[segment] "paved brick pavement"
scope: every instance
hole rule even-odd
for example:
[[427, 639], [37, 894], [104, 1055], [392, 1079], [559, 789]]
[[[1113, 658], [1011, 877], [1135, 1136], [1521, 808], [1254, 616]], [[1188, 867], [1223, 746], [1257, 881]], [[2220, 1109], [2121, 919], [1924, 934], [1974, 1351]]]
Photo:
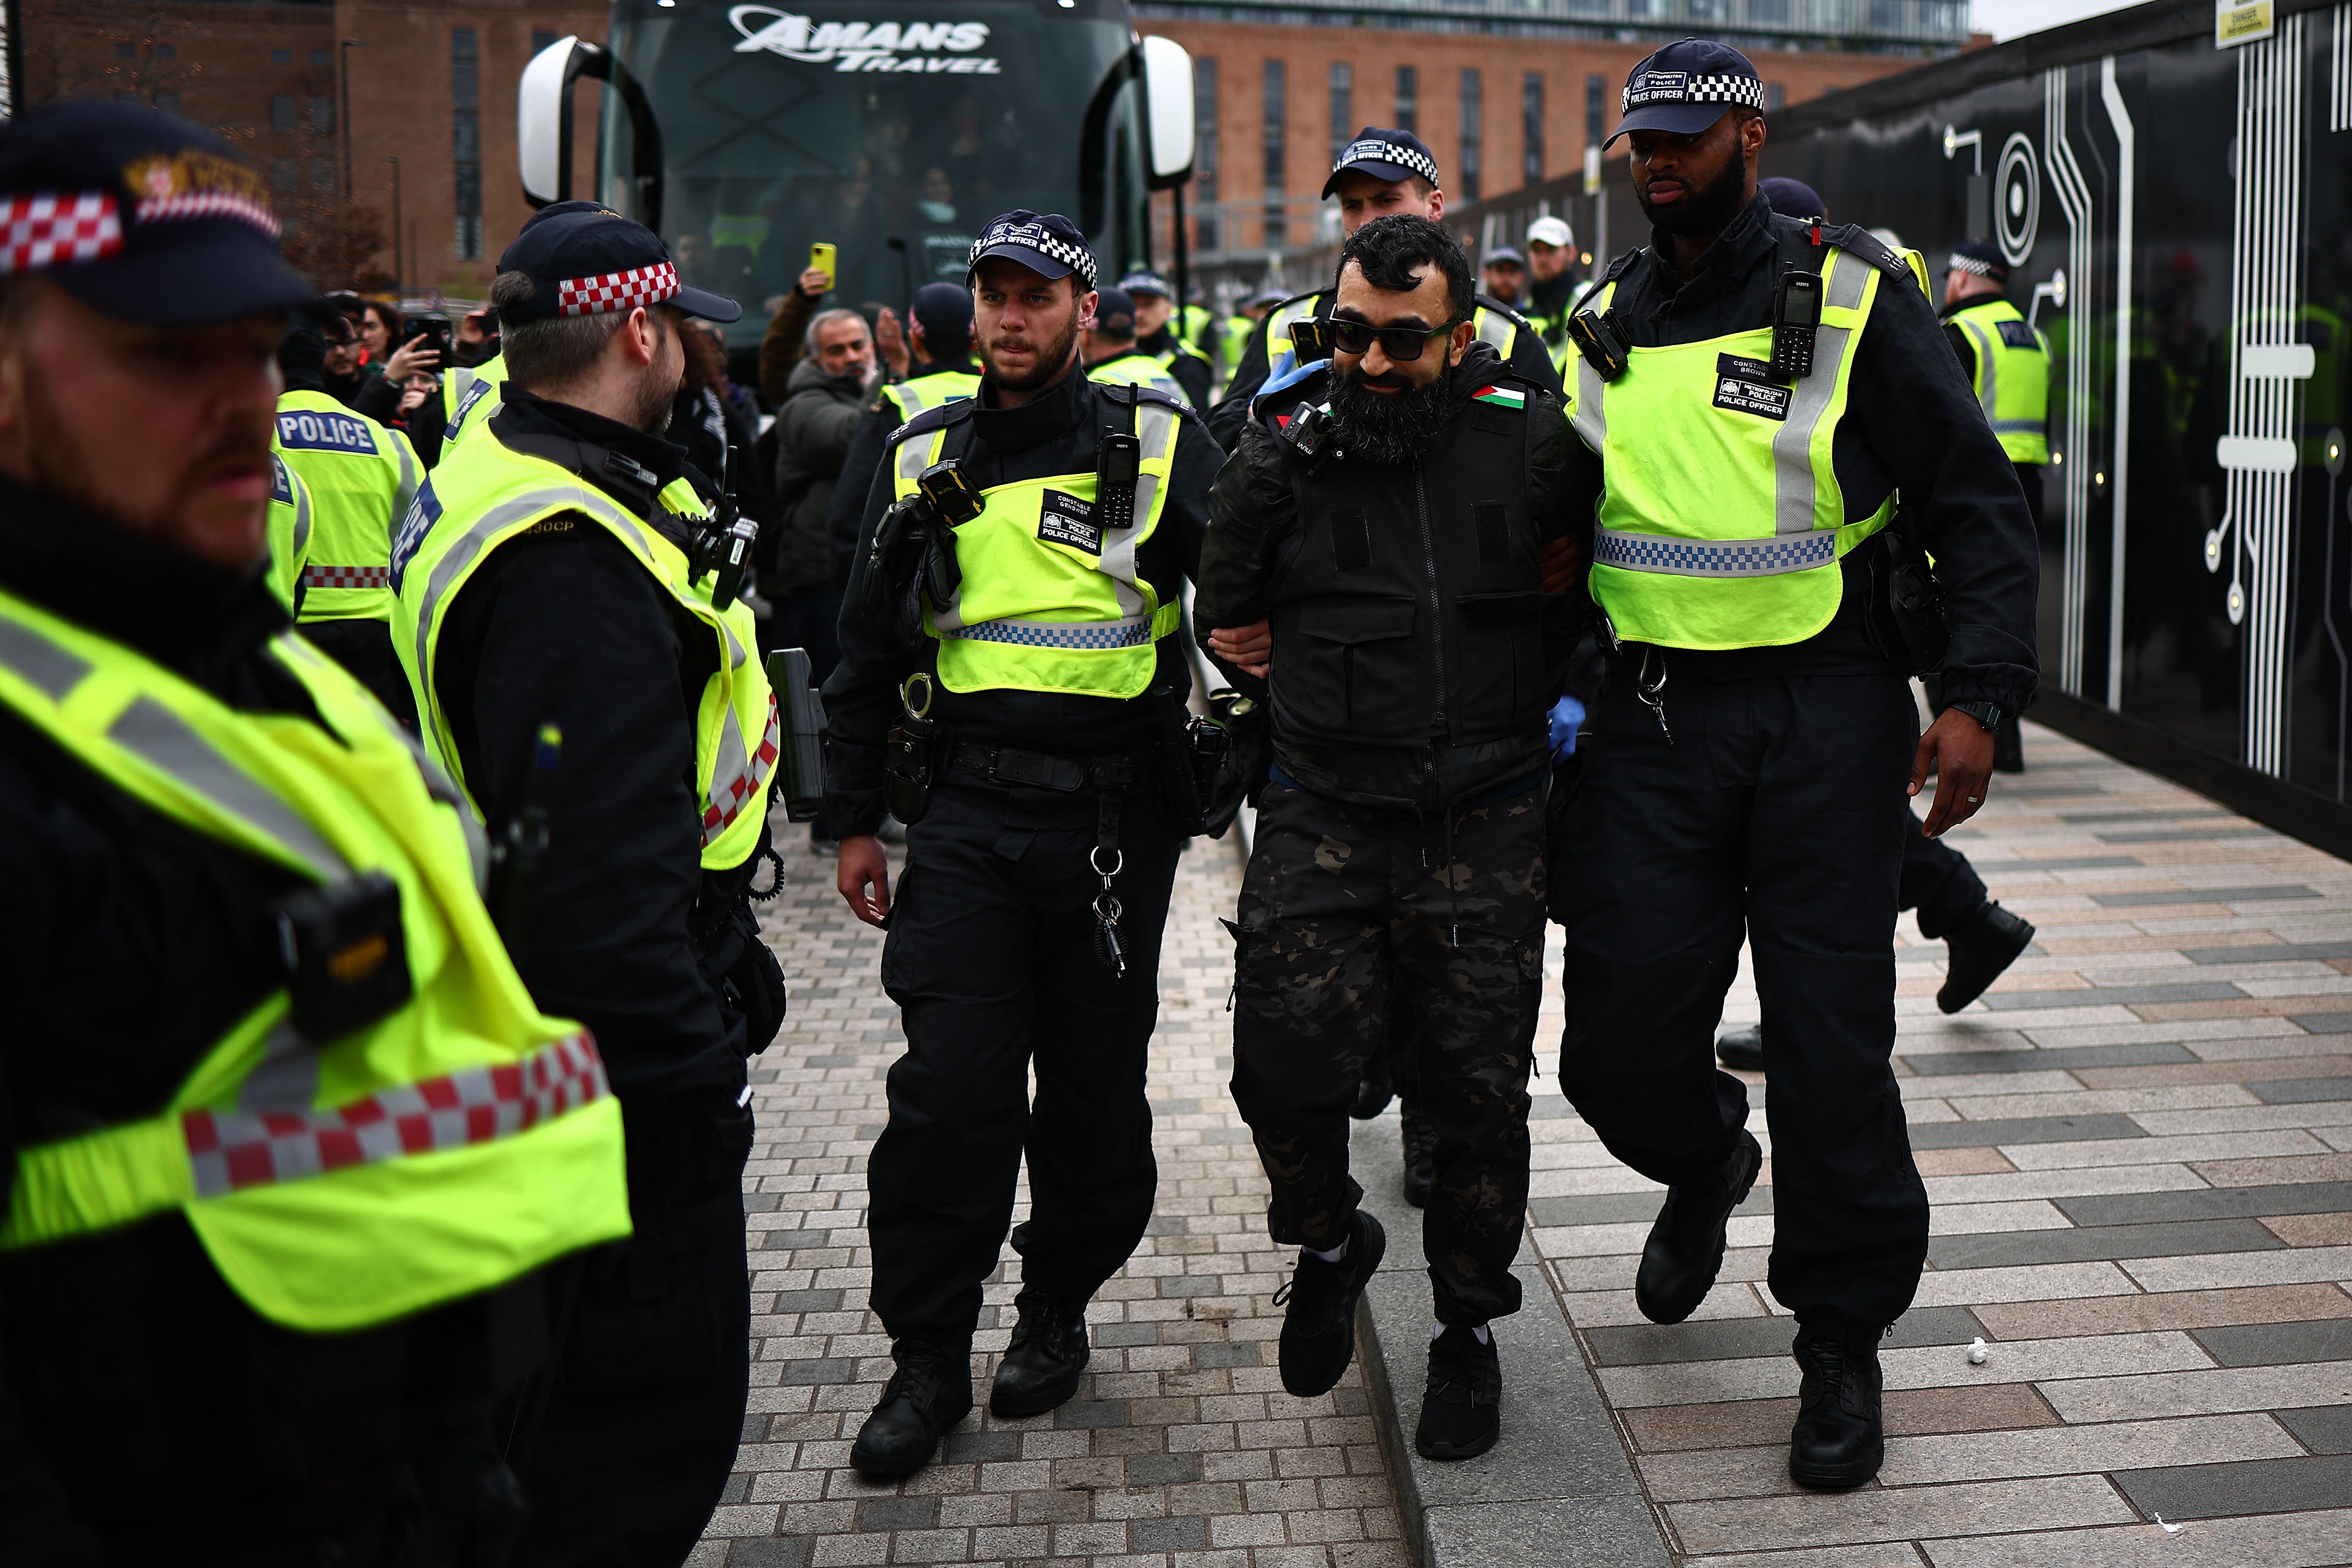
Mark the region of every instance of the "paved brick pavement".
[[1404, 1568], [1409, 1561], [1360, 1369], [1323, 1398], [1297, 1400], [1281, 1392], [1273, 1350], [1281, 1313], [1270, 1303], [1288, 1264], [1265, 1236], [1265, 1184], [1229, 1096], [1231, 942], [1214, 918], [1231, 913], [1240, 866], [1231, 845], [1202, 841], [1184, 857], [1169, 927], [1150, 1079], [1160, 1176], [1156, 1218], [1139, 1252], [1093, 1304], [1091, 1367], [1076, 1398], [1051, 1416], [1007, 1423], [985, 1413], [985, 1386], [1012, 1327], [1014, 1281], [1002, 1271], [989, 1285], [972, 1365], [983, 1405], [949, 1440], [941, 1461], [907, 1482], [876, 1486], [847, 1468], [848, 1444], [890, 1372], [887, 1339], [866, 1305], [865, 1162], [886, 1115], [884, 1074], [902, 1047], [896, 1010], [877, 985], [881, 934], [855, 922], [833, 889], [832, 860], [805, 853], [796, 829], [788, 831], [790, 891], [762, 916], [792, 984], [792, 1019], [752, 1072], [761, 1128], [747, 1175], [753, 1265], [754, 1385], [736, 1473], [692, 1563], [705, 1568], [803, 1568], [866, 1563], [1080, 1562], [1121, 1568]]
[[[1556, 1094], [1557, 976], [1539, 1046], [1531, 1248], [1561, 1296], [1674, 1551], [1709, 1568], [2099, 1568], [2167, 1561], [2200, 1568], [2352, 1564], [2352, 868], [2182, 790], [2029, 726], [2027, 775], [2000, 779], [1985, 815], [1956, 836], [2002, 900], [2040, 926], [2039, 941], [1986, 1000], [1948, 1020], [1932, 1004], [1944, 951], [1903, 925], [1898, 1074], [1936, 1213], [1930, 1272], [1885, 1353], [1891, 1440], [1881, 1484], [1839, 1498], [1793, 1493], [1781, 1467], [1796, 1380], [1786, 1318], [1760, 1286], [1770, 1225], [1769, 1170], [1734, 1226], [1723, 1281], [1692, 1322], [1663, 1330], [1640, 1320], [1629, 1287], [1659, 1189], [1612, 1162]], [[1056, 1416], [1007, 1424], [976, 1414], [936, 1468], [901, 1486], [873, 1487], [845, 1468], [847, 1441], [887, 1373], [887, 1347], [865, 1305], [864, 1171], [899, 1030], [874, 977], [880, 936], [852, 922], [831, 890], [830, 862], [794, 852], [790, 893], [765, 921], [793, 982], [794, 1019], [756, 1071], [763, 1133], [752, 1164], [756, 1385], [736, 1477], [695, 1561], [706, 1568], [1044, 1559], [1176, 1565], [1403, 1564], [1398, 1517], [1358, 1374], [1322, 1401], [1289, 1400], [1271, 1366], [1282, 1259], [1263, 1239], [1263, 1179], [1226, 1093], [1230, 946], [1213, 917], [1229, 911], [1239, 869], [1228, 847], [1203, 843], [1187, 857], [1171, 920], [1151, 1077], [1162, 1185], [1153, 1236], [1097, 1302], [1091, 1385]], [[1010, 1282], [995, 1282], [975, 1355], [983, 1380], [1010, 1325]], [[1971, 1367], [1962, 1347], [1981, 1334], [1991, 1354]], [[1757, 1016], [1743, 981], [1728, 1017]]]

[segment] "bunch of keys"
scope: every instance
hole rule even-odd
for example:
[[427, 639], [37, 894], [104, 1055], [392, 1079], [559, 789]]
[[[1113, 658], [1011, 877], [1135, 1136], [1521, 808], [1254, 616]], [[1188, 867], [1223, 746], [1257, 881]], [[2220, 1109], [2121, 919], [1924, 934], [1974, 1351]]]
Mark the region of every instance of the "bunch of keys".
[[1121, 904], [1113, 892], [1113, 879], [1123, 867], [1123, 851], [1112, 850], [1114, 863], [1108, 871], [1100, 865], [1101, 846], [1090, 852], [1089, 865], [1102, 879], [1102, 892], [1094, 899], [1092, 908], [1097, 921], [1095, 956], [1118, 980], [1126, 977], [1127, 967], [1117, 926], [1123, 912]]
[[1648, 678], [1649, 662], [1654, 650], [1645, 649], [1641, 671], [1636, 678], [1635, 694], [1638, 699], [1651, 709], [1670, 746], [1675, 742], [1666, 719], [1663, 701], [1663, 692], [1668, 677], [1668, 672], [1662, 659], [1654, 683]]

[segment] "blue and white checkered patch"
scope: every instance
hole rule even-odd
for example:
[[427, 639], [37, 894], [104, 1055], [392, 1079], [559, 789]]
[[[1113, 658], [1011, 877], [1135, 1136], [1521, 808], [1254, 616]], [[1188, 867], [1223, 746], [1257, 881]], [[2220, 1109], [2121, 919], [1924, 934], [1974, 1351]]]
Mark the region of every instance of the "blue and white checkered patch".
[[942, 632], [941, 635], [976, 641], [1027, 646], [1084, 650], [1109, 650], [1146, 645], [1152, 641], [1150, 622], [1143, 622], [1048, 623], [1003, 621], [979, 623]]
[[1727, 541], [1707, 541], [1631, 534], [1602, 528], [1596, 538], [1595, 561], [1629, 570], [1676, 575], [1737, 577], [1772, 575], [1801, 570], [1832, 563], [1836, 559], [1836, 530], [1824, 528], [1806, 535]]

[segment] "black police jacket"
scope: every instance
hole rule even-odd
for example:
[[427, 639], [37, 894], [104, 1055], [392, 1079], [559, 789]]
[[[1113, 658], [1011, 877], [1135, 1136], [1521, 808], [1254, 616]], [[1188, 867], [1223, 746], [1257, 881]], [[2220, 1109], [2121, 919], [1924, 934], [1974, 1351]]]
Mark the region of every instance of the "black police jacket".
[[[516, 955], [518, 969], [542, 1009], [588, 1023], [625, 1104], [665, 1095], [730, 1101], [744, 1082], [744, 1021], [722, 998], [695, 930], [712, 928], [737, 890], [706, 885], [700, 864], [700, 801], [695, 780], [695, 714], [716, 658], [709, 638], [608, 530], [583, 517], [575, 527], [544, 526], [496, 549], [446, 608], [436, 680], [468, 789], [494, 831], [520, 813], [541, 725], [559, 725], [563, 747], [547, 800], [550, 846], [534, 880], [529, 933]], [[679, 447], [583, 410], [541, 399], [509, 382], [490, 432], [551, 455], [574, 444], [621, 451], [667, 484], [684, 472]], [[635, 515], [648, 517], [647, 499], [588, 459], [583, 476]]]
[[[411, 1438], [487, 1396], [488, 1300], [480, 1297], [401, 1324], [347, 1335], [307, 1336], [269, 1324], [230, 1291], [177, 1212], [63, 1244], [0, 1256], [0, 1560], [37, 1564], [182, 1561], [249, 1541], [262, 1521], [273, 1537], [322, 1533], [375, 1504], [395, 1478]], [[158, 1113], [220, 1036], [283, 983], [265, 907], [302, 885], [292, 874], [160, 816], [0, 709], [0, 1204], [5, 1204], [19, 1147]], [[0, 588], [141, 652], [241, 712], [315, 717], [307, 695], [264, 651], [290, 619], [256, 571], [227, 573], [121, 531], [110, 522], [0, 476]], [[440, 1387], [415, 1369], [428, 1352], [448, 1373]]]
[[[1559, 480], [1570, 436], [1559, 398], [1507, 376], [1491, 346], [1476, 342], [1449, 374], [1446, 417], [1427, 456], [1411, 467], [1357, 464], [1332, 454], [1308, 463], [1276, 432], [1330, 392], [1325, 371], [1265, 400], [1216, 483], [1196, 602], [1196, 632], [1270, 618], [1274, 641], [1268, 685], [1276, 764], [1304, 789], [1330, 798], [1390, 808], [1441, 809], [1544, 769], [1547, 715], [1573, 642], [1570, 601], [1539, 592], [1538, 549], [1570, 528]], [[1490, 386], [1524, 400], [1518, 409], [1475, 396]]]
[[[2014, 713], [2031, 702], [2038, 676], [2035, 639], [2039, 559], [2032, 522], [2016, 476], [1944, 340], [1944, 329], [1905, 264], [1864, 230], [1828, 225], [1822, 234], [1886, 273], [1855, 348], [1847, 411], [1837, 430], [1832, 460], [1849, 517], [1867, 517], [1896, 489], [1919, 510], [1925, 545], [1935, 559], [1951, 637], [1942, 675], [1944, 702], [1989, 701]], [[1772, 296], [1782, 271], [1810, 247], [1812, 224], [1776, 215], [1759, 194], [1698, 259], [1688, 282], [1675, 276], [1667, 235], [1611, 265], [1617, 285], [1611, 306], [1635, 348], [1694, 342], [1769, 326]], [[1832, 624], [1808, 641], [1782, 647], [1672, 655], [1678, 675], [1698, 679], [1800, 672], [1895, 671], [1872, 643], [1864, 626], [1869, 557], [1875, 544], [1845, 558], [1843, 599]], [[1580, 442], [1575, 446], [1576, 515], [1589, 525], [1602, 485], [1600, 461]]]
[[[841, 661], [823, 688], [827, 725], [827, 822], [842, 836], [874, 833], [885, 815], [882, 787], [883, 743], [903, 709], [899, 685], [917, 669], [936, 673], [936, 643], [913, 654], [900, 647], [891, 624], [868, 621], [857, 612], [867, 560], [856, 559], [840, 628]], [[1158, 643], [1158, 667], [1150, 690], [1134, 700], [999, 689], [956, 694], [937, 682], [930, 715], [961, 739], [1058, 754], [1115, 755], [1136, 751], [1165, 739], [1169, 706], [1191, 689], [1190, 664], [1177, 635]], [[1018, 408], [1003, 408], [984, 382], [971, 415], [973, 434], [962, 458], [965, 470], [982, 488], [1055, 475], [1096, 472], [1097, 442], [1108, 406], [1075, 361], [1060, 380]], [[1163, 604], [1178, 601], [1183, 580], [1195, 574], [1205, 525], [1207, 492], [1223, 455], [1196, 417], [1181, 419], [1166, 501], [1158, 528], [1138, 552], [1138, 570]], [[894, 497], [887, 456], [871, 481], [858, 537], [870, 539]]]
[[[1207, 413], [1210, 431], [1219, 443], [1231, 450], [1237, 443], [1242, 427], [1250, 421], [1250, 404], [1267, 379], [1271, 356], [1265, 327], [1263, 323], [1247, 337], [1243, 355], [1219, 402]], [[1558, 395], [1562, 391], [1560, 380], [1538, 335], [1529, 324], [1518, 335], [1507, 368], [1517, 378]], [[1268, 320], [1284, 308], [1311, 297], [1318, 319], [1328, 319], [1336, 298], [1334, 290], [1328, 287], [1310, 294], [1294, 296], [1268, 313]], [[1477, 307], [1511, 315], [1525, 322], [1525, 317], [1504, 303], [1482, 293], [1474, 297]]]

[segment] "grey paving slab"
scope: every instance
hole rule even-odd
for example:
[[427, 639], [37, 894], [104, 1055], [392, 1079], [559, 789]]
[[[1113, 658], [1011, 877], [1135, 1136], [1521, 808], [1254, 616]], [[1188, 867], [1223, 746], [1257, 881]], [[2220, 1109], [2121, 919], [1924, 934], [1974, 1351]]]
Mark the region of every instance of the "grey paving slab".
[[2100, 842], [2114, 844], [2218, 841], [2277, 837], [2270, 830], [2256, 828], [2239, 829], [2223, 828], [2220, 829], [2164, 829], [2127, 830], [2102, 832], [2094, 835]]
[[1425, 1568], [1500, 1564], [1557, 1564], [1563, 1568], [1663, 1568], [1672, 1563], [1649, 1505], [1638, 1496], [1606, 1496], [1528, 1502], [1500, 1502], [1442, 1506], [1427, 1511], [1422, 1545]]
[[2252, 1220], [2232, 1218], [2019, 1232], [1937, 1237], [1931, 1239], [1929, 1256], [1936, 1268], [1959, 1269], [2168, 1257], [2182, 1255], [2271, 1250], [2284, 1248], [2276, 1236]]
[[[2332, 1507], [2352, 1498], [2352, 1455], [2314, 1457], [2116, 1471], [2112, 1479], [2140, 1511], [2175, 1522], [2224, 1516], [2305, 1511]], [[2352, 1555], [2352, 1541], [2346, 1542], [2348, 1555]]]
[[2060, 820], [2070, 824], [2080, 825], [2161, 821], [2176, 821], [2227, 818], [2230, 813], [2216, 810], [2189, 809], [2179, 810], [2119, 810], [2086, 813], [2061, 813]]
[[[1664, 1198], [1663, 1189], [1633, 1193], [1605, 1193], [1532, 1199], [1529, 1208], [1537, 1227], [1549, 1227], [1631, 1224], [1648, 1225], [1654, 1220]], [[1768, 1217], [1774, 1212], [1772, 1188], [1759, 1185], [1735, 1212], [1735, 1218]]]
[[2076, 1476], [1908, 1489], [1872, 1489], [1834, 1495], [1803, 1495], [1664, 1505], [1670, 1525], [1689, 1553], [1757, 1550], [1774, 1545], [1793, 1547], [1983, 1534], [1998, 1531], [2118, 1523], [2134, 1518], [2129, 1507], [2102, 1478]]
[[2141, 867], [2144, 862], [2133, 855], [2089, 855], [2084, 856], [2010, 860], [1971, 858], [1971, 865], [1981, 875], [1988, 877], [2032, 872], [2123, 869]]
[[[2242, 998], [2246, 994], [2226, 980], [2171, 984], [2083, 988], [2075, 989], [1991, 992], [1981, 999], [1994, 1012], [2036, 1010], [2101, 1006], [2133, 1006], [2160, 1003]], [[2138, 1065], [2139, 1061], [2085, 1059], [2080, 1065]], [[2104, 903], [2110, 896], [2137, 898], [2140, 894], [2100, 895]]]
[[2277, 962], [2290, 960], [2325, 960], [2352, 957], [2352, 941], [2326, 941], [2305, 943], [2255, 944], [2241, 946], [2182, 949], [2182, 956], [2197, 965], [2221, 965]]
[[2275, 1411], [2274, 1417], [2313, 1453], [2324, 1455], [2352, 1455], [2352, 1405]]
[[1911, 1124], [1910, 1143], [1916, 1150], [2148, 1137], [2147, 1130], [2126, 1114], [2093, 1114], [2087, 1115], [1969, 1120]]
[[2352, 1360], [2352, 1320], [2336, 1319], [2223, 1326], [2192, 1331], [2192, 1335], [2219, 1364], [2230, 1367], [2279, 1365]]
[[[1671, 1325], [1641, 1324], [1588, 1329], [1585, 1337], [1596, 1363], [1602, 1366], [1658, 1364], [1691, 1361], [1748, 1358], [1788, 1354], [1794, 1330], [1788, 1318], [1722, 1320]], [[1955, 1308], [1936, 1308], [1907, 1312], [1882, 1345], [1893, 1349], [1964, 1343], [1985, 1330], [1966, 1311]]]
[[2352, 1406], [2352, 1360], [2288, 1367], [2168, 1371], [2138, 1375], [2067, 1378], [2048, 1376], [2037, 1382], [2038, 1390], [2063, 1419], [2074, 1423], [2140, 1419], [2321, 1406]]
[[2050, 1200], [2078, 1226], [2107, 1226], [2191, 1220], [2313, 1214], [2352, 1209], [2352, 1183], [2336, 1182], [2252, 1187], [2217, 1187], [2176, 1191], [2057, 1197]]
[[2313, 1034], [2336, 1035], [2352, 1032], [2352, 1012], [2321, 1013], [2290, 1015], [2291, 1021]]
[[2338, 1568], [2349, 1560], [2345, 1544], [2352, 1539], [2352, 1509], [2335, 1509], [2293, 1515], [2244, 1517], [2201, 1521], [2170, 1536], [2151, 1521], [2110, 1528], [1995, 1534], [1971, 1540], [1947, 1539], [1924, 1542], [1921, 1549], [1935, 1568]]
[[2263, 1081], [2250, 1079], [2245, 1085], [2246, 1089], [2267, 1103], [2305, 1103], [2352, 1100], [2352, 1076]]
[[2180, 891], [2092, 894], [2095, 902], [2107, 908], [2143, 908], [2195, 904], [2230, 904], [2311, 899], [2325, 897], [2318, 890], [2304, 885], [2279, 884], [2220, 888], [2187, 889]]

